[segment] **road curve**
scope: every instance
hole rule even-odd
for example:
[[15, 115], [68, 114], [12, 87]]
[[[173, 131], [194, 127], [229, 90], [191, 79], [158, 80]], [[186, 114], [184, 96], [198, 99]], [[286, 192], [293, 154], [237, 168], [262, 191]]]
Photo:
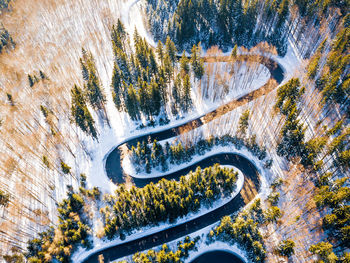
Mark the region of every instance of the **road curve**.
[[[121, 148], [127, 146], [136, 145], [138, 141], [148, 140], [153, 141], [156, 139], [158, 141], [164, 140], [199, 127], [231, 111], [236, 108], [241, 106], [255, 99], [267, 94], [277, 87], [284, 79], [284, 72], [281, 66], [271, 58], [260, 56], [239, 55], [237, 59], [245, 61], [249, 60], [262, 64], [267, 67], [270, 72], [271, 77], [267, 83], [258, 89], [251, 92], [237, 99], [231, 101], [224, 105], [220, 106], [216, 109], [184, 124], [180, 124], [177, 126], [159, 132], [151, 133], [147, 133], [134, 139], [129, 140], [119, 145], [112, 151], [107, 156], [105, 164], [105, 169], [108, 177], [116, 184], [123, 183], [126, 181], [134, 181], [136, 186], [141, 187], [150, 181], [146, 179], [134, 179], [127, 175], [123, 174], [123, 170], [121, 166]], [[231, 57], [227, 56], [215, 57], [218, 61], [229, 61]]]
[[[219, 163], [223, 165], [231, 165], [240, 169], [245, 177], [243, 188], [235, 198], [225, 205], [213, 211], [194, 219], [181, 224], [135, 240], [104, 249], [91, 255], [81, 262], [98, 262], [98, 256], [103, 255], [104, 260], [107, 262], [166, 243], [192, 233], [218, 221], [223, 216], [234, 213], [251, 201], [259, 191], [260, 185], [260, 176], [258, 171], [254, 164], [246, 158], [240, 155], [231, 153], [222, 153], [207, 158], [179, 171], [167, 176], [168, 179], [176, 179], [199, 166], [203, 168]], [[217, 118], [230, 111], [270, 92], [278, 86], [284, 79], [284, 72], [281, 66], [276, 62], [273, 59], [259, 55], [252, 56], [248, 55], [239, 55], [236, 59], [244, 61], [250, 61], [260, 63], [267, 67], [270, 72], [271, 77], [267, 83], [258, 89], [249, 93], [218, 108], [206, 114], [188, 122], [159, 132], [146, 134], [118, 145], [114, 150], [110, 152], [106, 159], [105, 167], [107, 175], [115, 184], [124, 183], [127, 177], [138, 187], [142, 187], [151, 182], [156, 183], [161, 178], [149, 179], [141, 179], [131, 178], [127, 175], [123, 174], [123, 170], [121, 166], [121, 147], [136, 145], [137, 142], [147, 139], [152, 141], [155, 139], [159, 141], [173, 137], [185, 132], [201, 126]], [[208, 57], [205, 61], [213, 60], [221, 62], [230, 62], [230, 56]]]
[[[177, 178], [182, 175], [187, 174], [190, 170], [194, 170], [198, 166], [207, 167], [216, 163], [232, 165], [240, 169], [244, 175], [245, 179], [242, 191], [229, 203], [211, 212], [190, 221], [139, 239], [114, 246], [93, 254], [82, 262], [97, 262], [98, 255], [102, 254], [107, 262], [144, 250], [169, 242], [205, 227], [219, 220], [222, 216], [234, 213], [251, 201], [259, 191], [260, 184], [259, 179], [259, 174], [255, 166], [247, 159], [239, 155], [230, 153], [232, 154], [219, 154], [205, 159], [193, 165], [182, 170], [167, 176], [168, 179]], [[138, 142], [148, 138], [153, 141], [154, 139], [161, 140], [167, 139], [180, 134], [185, 131], [196, 128], [215, 119], [232, 110], [258, 97], [265, 95], [278, 86], [276, 85], [283, 81], [284, 73], [281, 66], [270, 58], [259, 56], [250, 57], [249, 55], [241, 55], [238, 59], [245, 61], [249, 60], [261, 63], [269, 69], [271, 77], [267, 84], [252, 92], [236, 100], [230, 102], [203, 116], [176, 127], [152, 134], [147, 134], [128, 141], [118, 146], [108, 155], [105, 166], [107, 175], [114, 183], [124, 183], [126, 175], [124, 174], [121, 166], [120, 148], [125, 145], [134, 145]], [[159, 179], [133, 179], [134, 183], [137, 187], [142, 187], [152, 181], [156, 183]], [[229, 57], [215, 57], [217, 61], [225, 62], [229, 61]]]
[[[173, 179], [185, 174], [199, 166], [203, 168], [219, 163], [223, 165], [231, 165], [240, 169], [245, 177], [243, 188], [235, 198], [223, 206], [202, 216], [173, 227], [141, 238], [102, 250], [91, 255], [81, 262], [98, 262], [99, 255], [103, 255], [104, 261], [109, 262], [136, 252], [146, 250], [151, 248], [171, 241], [196, 231], [216, 222], [223, 216], [234, 213], [251, 201], [259, 191], [260, 187], [260, 176], [258, 171], [254, 164], [246, 158], [240, 155], [231, 153], [224, 153], [212, 156], [200, 161], [193, 165], [181, 170], [167, 176], [168, 179]], [[127, 176], [130, 181], [130, 176], [124, 174], [121, 165], [121, 147], [125, 146], [136, 145], [137, 142], [147, 139], [152, 141], [155, 139], [159, 141], [173, 137], [209, 122], [238, 107], [267, 94], [277, 87], [284, 80], [284, 72], [280, 64], [270, 58], [259, 55], [240, 55], [235, 59], [239, 60], [257, 62], [262, 64], [267, 67], [270, 72], [271, 77], [267, 83], [262, 87], [224, 105], [219, 107], [215, 110], [186, 123], [169, 129], [154, 133], [149, 133], [130, 140], [119, 145], [112, 151], [108, 154], [105, 164], [105, 169], [108, 177], [115, 183], [124, 183]], [[218, 57], [204, 57], [205, 62], [209, 63], [213, 61], [224, 62], [231, 62], [230, 56], [220, 56]], [[150, 182], [157, 182], [160, 178], [150, 179], [136, 179], [132, 179], [137, 187], [142, 187]], [[129, 9], [140, 0], [134, 0], [128, 8]]]
[[162, 244], [167, 243], [187, 235], [201, 229], [218, 221], [222, 217], [234, 213], [247, 204], [254, 198], [259, 191], [260, 187], [260, 176], [259, 172], [253, 163], [246, 158], [240, 155], [231, 153], [222, 153], [207, 158], [193, 165], [171, 175], [172, 178], [178, 178], [199, 166], [203, 168], [211, 166], [217, 163], [224, 165], [231, 165], [236, 167], [241, 170], [245, 178], [242, 190], [231, 201], [215, 210], [196, 218], [181, 224], [138, 239], [108, 248], [102, 250], [91, 255], [81, 262], [89, 263], [98, 262], [99, 255], [103, 255], [104, 261], [109, 262], [135, 253], [139, 251], [143, 251]]

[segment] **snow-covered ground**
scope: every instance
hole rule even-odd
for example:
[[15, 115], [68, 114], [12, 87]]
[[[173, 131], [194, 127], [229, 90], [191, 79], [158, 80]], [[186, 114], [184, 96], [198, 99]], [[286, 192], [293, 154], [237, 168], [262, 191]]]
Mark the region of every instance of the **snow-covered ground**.
[[94, 239], [94, 248], [87, 251], [81, 248], [74, 254], [72, 258], [73, 262], [81, 262], [90, 255], [97, 252], [110, 247], [127, 242], [146, 236], [150, 235], [163, 230], [170, 228], [201, 216], [215, 210], [231, 201], [241, 190], [244, 184], [244, 176], [241, 171], [234, 167], [229, 165], [225, 165], [224, 167], [231, 168], [238, 172], [236, 184], [236, 188], [229, 197], [219, 199], [213, 202], [213, 204], [209, 207], [201, 206], [200, 210], [196, 213], [190, 213], [172, 223], [167, 222], [165, 223], [161, 223], [157, 226], [149, 226], [136, 230], [131, 234], [126, 237], [126, 239], [122, 240], [118, 238], [112, 241], [105, 241], [98, 239]]
[[[240, 155], [249, 159], [255, 158], [255, 166], [260, 161], [245, 148], [238, 150], [233, 144], [228, 146], [215, 146], [204, 154], [202, 155], [194, 155], [190, 162], [186, 162], [178, 165], [176, 164], [171, 164], [168, 171], [164, 172], [154, 169], [152, 171], [149, 175], [145, 172], [138, 173], [135, 171], [135, 167], [132, 163], [130, 156], [125, 157], [123, 160], [122, 165], [124, 172], [133, 177], [141, 179], [146, 179], [162, 177], [166, 178], [166, 176], [173, 173], [190, 166], [207, 158], [219, 154], [231, 153], [235, 154]], [[249, 157], [247, 156], [249, 153]]]

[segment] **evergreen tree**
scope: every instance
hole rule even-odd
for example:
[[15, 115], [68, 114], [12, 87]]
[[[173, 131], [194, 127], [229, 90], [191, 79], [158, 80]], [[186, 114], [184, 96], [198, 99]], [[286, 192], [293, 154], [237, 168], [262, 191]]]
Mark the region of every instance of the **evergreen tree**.
[[182, 102], [181, 103], [182, 94], [181, 96], [182, 87], [181, 78], [180, 74], [178, 74], [174, 82], [172, 90], [173, 103], [172, 106], [172, 112], [175, 116], [176, 115], [180, 106]]
[[140, 115], [139, 110], [139, 103], [138, 98], [136, 92], [136, 90], [134, 89], [132, 84], [131, 83], [127, 91], [126, 102], [126, 109], [130, 116], [132, 120], [139, 120]]
[[72, 105], [71, 109], [72, 115], [74, 118], [75, 122], [82, 130], [88, 134], [89, 134], [95, 138], [97, 138], [97, 133], [94, 125], [94, 121], [87, 107], [83, 94], [82, 90], [76, 85], [75, 84], [72, 90], [71, 89], [72, 99]]
[[161, 41], [159, 39], [157, 46], [156, 53], [157, 51], [158, 58], [162, 65], [163, 61], [164, 55], [163, 45]]
[[171, 60], [170, 56], [166, 53], [163, 60], [164, 70], [166, 78], [168, 84], [170, 84], [174, 70]]
[[140, 104], [140, 109], [143, 113], [143, 114], [149, 118], [151, 114], [150, 109], [151, 105], [150, 104], [150, 97], [148, 91], [147, 83], [146, 82], [142, 82], [141, 86], [138, 91], [138, 95]]
[[180, 68], [182, 73], [185, 74], [189, 74], [190, 71], [189, 60], [186, 56], [185, 52], [184, 50], [180, 59]]
[[333, 251], [333, 247], [330, 243], [326, 242], [319, 242], [318, 244], [314, 245], [311, 246], [309, 250], [312, 254], [316, 254], [317, 255], [325, 262], [337, 262], [338, 258], [337, 257], [334, 253]]
[[278, 247], [278, 252], [283, 256], [285, 256], [290, 257], [294, 252], [295, 242], [293, 240], [289, 239], [281, 241]]
[[111, 82], [113, 100], [115, 104], [115, 105], [119, 111], [123, 109], [123, 103], [122, 99], [124, 91], [123, 92], [123, 87], [122, 83], [120, 70], [117, 64], [115, 62], [114, 65], [112, 77], [112, 84]]
[[177, 59], [177, 51], [174, 42], [170, 39], [169, 35], [166, 40], [165, 49], [166, 54], [168, 54], [173, 67], [175, 66], [175, 63]]
[[[86, 81], [86, 85], [85, 87], [87, 98], [88, 98], [91, 105], [94, 109], [100, 109], [98, 110], [104, 109], [105, 97], [100, 81], [98, 77], [94, 59], [91, 53], [89, 51], [89, 53], [84, 50], [83, 51], [83, 56], [81, 60], [80, 61], [82, 65], [83, 76], [85, 81]], [[86, 73], [87, 75], [87, 80], [86, 77]]]
[[113, 25], [112, 28], [111, 36], [113, 45], [125, 51], [125, 49], [127, 38], [127, 33], [123, 24], [120, 20], [121, 19], [118, 19], [117, 24], [117, 26]]
[[154, 77], [155, 76], [156, 76], [158, 72], [158, 65], [156, 61], [155, 55], [152, 48], [151, 50], [150, 48], [149, 57], [149, 63], [150, 71]]
[[28, 73], [28, 78], [29, 86], [32, 87], [34, 86], [35, 82], [34, 78], [29, 74]]
[[43, 80], [48, 79], [48, 78], [42, 70], [39, 70], [39, 74], [41, 79]]
[[114, 50], [115, 60], [120, 70], [121, 73], [122, 71], [122, 77], [123, 81], [125, 81], [127, 85], [130, 85], [132, 83], [132, 79], [131, 72], [129, 65], [129, 61], [127, 56], [125, 52], [121, 49], [117, 47], [114, 47]]
[[231, 53], [231, 57], [232, 59], [236, 59], [238, 54], [238, 50], [237, 43], [232, 50]]
[[250, 112], [248, 108], [245, 112], [243, 112], [239, 120], [239, 125], [237, 133], [244, 138], [246, 136], [246, 132], [249, 124], [249, 118]]
[[195, 45], [194, 44], [191, 50], [191, 61], [192, 69], [196, 78], [199, 79], [201, 79], [204, 74], [204, 63], [202, 58], [201, 60], [201, 49], [200, 44], [199, 42], [198, 47]]
[[162, 105], [162, 100], [158, 84], [154, 81], [153, 81], [150, 86], [151, 88], [151, 99], [149, 103], [150, 103], [151, 109], [151, 113], [153, 116], [157, 116], [160, 112]]
[[187, 113], [189, 109], [190, 109], [192, 105], [191, 92], [191, 84], [189, 75], [185, 75], [184, 79], [183, 80], [183, 91], [182, 106], [182, 110], [186, 113]]
[[0, 190], [0, 206], [5, 207], [7, 207], [9, 203], [10, 199], [10, 194], [3, 192], [5, 191]]

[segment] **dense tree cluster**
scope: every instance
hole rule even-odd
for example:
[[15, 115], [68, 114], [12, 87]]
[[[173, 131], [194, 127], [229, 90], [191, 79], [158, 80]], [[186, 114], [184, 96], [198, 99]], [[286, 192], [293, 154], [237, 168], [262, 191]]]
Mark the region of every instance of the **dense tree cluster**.
[[68, 198], [63, 200], [62, 202], [58, 204], [59, 222], [57, 229], [50, 227], [47, 231], [40, 233], [37, 238], [33, 239], [28, 242], [28, 251], [26, 255], [28, 262], [34, 263], [47, 262], [71, 262], [70, 257], [75, 250], [80, 246], [87, 248], [91, 246], [89, 238], [90, 229], [87, 223], [87, 219], [84, 215], [84, 205], [85, 203], [83, 194], [74, 193], [71, 189], [68, 193]]
[[[136, 147], [132, 146], [131, 151], [132, 152], [131, 159], [136, 168], [136, 172], [142, 172], [151, 173], [152, 168], [156, 168], [164, 172], [168, 170], [171, 165], [177, 165], [188, 162], [196, 155], [203, 155], [214, 147], [217, 146], [227, 146], [231, 144], [235, 145], [239, 149], [244, 146], [253, 154], [261, 160], [265, 159], [267, 155], [265, 147], [259, 146], [256, 140], [256, 135], [246, 138], [239, 137], [237, 136], [225, 135], [221, 137], [211, 137], [208, 139], [202, 139], [191, 145], [187, 145], [183, 146], [181, 142], [170, 144], [167, 141], [163, 147], [156, 139], [150, 147], [145, 139], [141, 144], [139, 141]], [[267, 159], [268, 167], [270, 167], [272, 163]]]
[[[12, 38], [8, 31], [2, 26], [0, 24], [0, 53], [5, 49], [3, 48], [10, 47], [14, 47], [15, 45], [15, 43]], [[1, 8], [1, 0], [0, 2], [0, 10]]]
[[294, 241], [290, 239], [285, 239], [287, 240], [282, 240], [279, 244], [277, 250], [282, 256], [285, 256], [290, 257], [294, 252], [295, 243]]
[[[251, 47], [262, 41], [266, 41], [276, 46], [280, 54], [286, 53], [286, 36], [285, 23], [288, 16], [288, 5], [289, 1], [284, 0], [274, 1], [250, 1], [246, 3], [240, 0], [216, 0], [212, 1], [208, 0], [193, 1], [189, 0], [174, 0], [170, 1], [158, 0], [147, 0], [148, 3], [147, 8], [148, 19], [151, 30], [156, 39], [164, 41], [166, 36], [170, 35], [180, 49], [184, 48], [189, 50], [195, 43], [202, 42], [203, 46], [207, 48], [214, 45], [218, 45], [223, 48], [234, 46], [235, 43], [241, 46]], [[263, 22], [258, 23], [259, 15]]]
[[236, 216], [230, 217], [231, 216], [226, 216], [221, 219], [220, 224], [216, 227], [209, 233], [209, 237], [212, 241], [217, 240], [221, 240], [225, 242], [232, 243], [238, 243], [242, 248], [246, 250], [249, 258], [250, 262], [264, 262], [266, 252], [264, 246], [263, 242], [263, 238], [259, 230], [259, 224], [263, 222], [264, 218], [263, 210], [261, 208], [261, 204], [260, 199], [257, 199], [251, 206], [249, 209], [240, 213]]
[[71, 112], [75, 122], [84, 132], [91, 136], [95, 139], [97, 139], [97, 131], [95, 126], [95, 122], [88, 108], [88, 104], [101, 115], [100, 116], [108, 122], [108, 118], [104, 104], [106, 100], [103, 88], [101, 82], [99, 78], [94, 59], [92, 53], [87, 51], [83, 47], [82, 52], [82, 57], [80, 58], [80, 62], [83, 80], [84, 80], [84, 88], [82, 89], [75, 84], [71, 91], [72, 101]]
[[[337, 35], [332, 44], [332, 48], [325, 59], [326, 63], [323, 67], [316, 80], [316, 86], [321, 92], [323, 96], [325, 106], [330, 106], [335, 103], [339, 104], [348, 118], [350, 117], [350, 100], [349, 96], [350, 88], [350, 77], [349, 73], [350, 55], [350, 48], [349, 44], [350, 38], [350, 14], [343, 19], [343, 28]], [[319, 70], [322, 51], [323, 48], [321, 44], [321, 52], [316, 53], [312, 61], [309, 66], [309, 75], [314, 78]]]
[[85, 94], [91, 106], [95, 109], [101, 110], [104, 109], [105, 97], [100, 81], [98, 75], [94, 59], [91, 53], [92, 52], [88, 52], [84, 49], [82, 49], [82, 57], [80, 60], [82, 74], [85, 84], [84, 86]]
[[297, 103], [299, 102], [300, 98], [304, 91], [304, 88], [300, 88], [300, 83], [299, 79], [292, 79], [284, 85], [279, 88], [277, 92], [277, 101], [274, 107], [279, 110], [286, 118], [284, 125], [282, 128], [281, 133], [282, 138], [278, 145], [277, 149], [277, 153], [281, 156], [285, 156], [289, 159], [296, 157], [301, 156], [304, 149], [304, 143], [305, 129], [303, 125], [299, 119], [299, 112]]
[[191, 212], [196, 212], [204, 205], [209, 206], [217, 199], [229, 196], [236, 187], [237, 173], [231, 169], [222, 168], [218, 164], [201, 170], [199, 166], [195, 172], [191, 172], [188, 176], [183, 176], [177, 181], [163, 179], [156, 184], [151, 183], [142, 188], [131, 187], [128, 191], [123, 184], [116, 190], [114, 195], [106, 195], [104, 198], [108, 206], [100, 209], [104, 220], [104, 230], [107, 238], [112, 239], [118, 235], [121, 237], [135, 229], [168, 221], [172, 222], [176, 219], [182, 217]]
[[11, 0], [0, 0], [0, 10], [4, 8], [8, 8], [8, 6]]
[[348, 13], [349, 9], [349, 2], [345, 1], [332, 0], [328, 1], [323, 1], [303, 0], [294, 0], [293, 3], [298, 7], [300, 15], [310, 20], [315, 18], [315, 23], [319, 23], [322, 18], [322, 16], [326, 16], [328, 10], [335, 7], [340, 8], [341, 12], [342, 15], [346, 15]]
[[155, 250], [149, 250], [146, 252], [138, 253], [133, 254], [132, 261], [121, 261], [118, 263], [142, 263], [183, 263], [186, 258], [188, 258], [189, 252], [196, 249], [196, 244], [199, 240], [199, 236], [193, 239], [187, 236], [184, 240], [177, 243], [177, 249], [173, 252], [166, 244], [162, 245], [161, 249], [157, 251]]
[[350, 205], [349, 207], [350, 196], [349, 177], [344, 177], [336, 180], [332, 180], [333, 174], [329, 172], [320, 178], [319, 187], [317, 194], [315, 196], [315, 200], [318, 207], [328, 207], [331, 209], [331, 213], [327, 215], [323, 218], [323, 225], [324, 229], [328, 231], [329, 235], [335, 238], [340, 245], [349, 248], [350, 240]]
[[[304, 137], [305, 128], [303, 123], [299, 119], [301, 98], [303, 94], [304, 88], [300, 88], [300, 83], [298, 79], [291, 79], [288, 83], [279, 88], [277, 94], [277, 102], [275, 106], [285, 117], [285, 122], [281, 131], [282, 139], [277, 148], [277, 153], [288, 158], [298, 158], [304, 167], [310, 168], [314, 171], [321, 171], [325, 157], [332, 157], [333, 161], [331, 167], [340, 172], [337, 178], [333, 172], [320, 173], [318, 183], [318, 188], [317, 193], [314, 198], [318, 207], [329, 207], [331, 212], [323, 218], [323, 227], [337, 246], [348, 248], [350, 241], [350, 229], [349, 225], [350, 211], [348, 204], [350, 200], [350, 189], [348, 186], [349, 179], [345, 174], [349, 171], [350, 155], [350, 129], [345, 126], [346, 117], [334, 124], [333, 128], [328, 129], [325, 125], [323, 135], [319, 137], [315, 137], [305, 142]], [[338, 256], [333, 252], [331, 243], [326, 242], [321, 242], [310, 247], [311, 252], [318, 255], [325, 262], [341, 262], [348, 255]], [[324, 43], [322, 43], [311, 62], [309, 66], [308, 74], [309, 78], [315, 78], [317, 75], [318, 65], [315, 66], [320, 60], [318, 56], [323, 52], [323, 48]], [[339, 74], [343, 71], [342, 62], [339, 60]], [[271, 203], [273, 202], [274, 196], [270, 196]], [[318, 160], [322, 152], [324, 157]], [[340, 60], [344, 59], [339, 57]]]
[[301, 101], [302, 94], [304, 93], [304, 88], [300, 88], [300, 83], [299, 79], [291, 79], [289, 82], [279, 88], [277, 92], [277, 101], [274, 108], [278, 109], [285, 117], [285, 121], [281, 131], [281, 139], [277, 148], [277, 152], [280, 156], [284, 156], [290, 159], [300, 157], [300, 162], [307, 168], [311, 168], [316, 171], [320, 169], [323, 164], [323, 160], [317, 160], [317, 158], [324, 149], [327, 149], [327, 155], [334, 157], [334, 166], [339, 168], [344, 171], [349, 170], [350, 156], [350, 150], [349, 146], [350, 138], [350, 128], [344, 127], [344, 120], [341, 120], [336, 123], [333, 128], [326, 129], [323, 136], [315, 137], [306, 142], [304, 141], [305, 133], [305, 126], [300, 120], [299, 116], [300, 112], [299, 108]]
[[200, 57], [200, 48], [194, 45], [191, 60], [184, 56], [178, 61], [177, 54], [177, 50], [174, 43], [168, 37], [164, 45], [159, 41], [155, 52], [148, 44], [145, 39], [141, 38], [136, 30], [133, 37], [134, 46], [131, 47], [129, 36], [126, 32], [124, 26], [119, 20], [116, 26], [113, 27], [111, 35], [115, 60], [111, 85], [113, 97], [117, 109], [126, 111], [130, 116], [132, 120], [140, 120], [142, 116], [152, 123], [155, 117], [160, 116], [160, 124], [167, 122], [167, 117], [166, 106], [169, 105], [173, 114], [177, 114], [180, 110], [185, 113], [189, 111], [192, 105], [191, 97], [190, 64], [195, 76], [200, 79], [204, 73], [203, 61]]
[[196, 1], [188, 0], [173, 0], [169, 1], [161, 0], [147, 0], [146, 12], [148, 15], [148, 22], [155, 39], [164, 41], [167, 36], [171, 36], [179, 48], [183, 48], [189, 50], [194, 43], [202, 42], [203, 46], [207, 48], [214, 45], [218, 45], [223, 48], [234, 46], [236, 44], [250, 48], [260, 42], [265, 41], [275, 46], [280, 55], [285, 55], [287, 47], [287, 38], [291, 31], [292, 23], [287, 23], [290, 16], [289, 11], [297, 8], [301, 18], [317, 27], [323, 18], [328, 15], [329, 11], [333, 8], [340, 8], [340, 15], [343, 16], [349, 13], [349, 5], [348, 1], [339, 1], [287, 0], [256, 0], [252, 1], [232, 0], [200, 0]]
[[[317, 255], [318, 255], [321, 260], [317, 262], [332, 263], [338, 262], [339, 258], [338, 257], [333, 251], [333, 247], [330, 243], [326, 242], [320, 242], [315, 245], [312, 245], [309, 250], [312, 254]], [[345, 260], [342, 260], [339, 262], [343, 262], [345, 263], [349, 261]], [[346, 256], [345, 253], [344, 256]]]

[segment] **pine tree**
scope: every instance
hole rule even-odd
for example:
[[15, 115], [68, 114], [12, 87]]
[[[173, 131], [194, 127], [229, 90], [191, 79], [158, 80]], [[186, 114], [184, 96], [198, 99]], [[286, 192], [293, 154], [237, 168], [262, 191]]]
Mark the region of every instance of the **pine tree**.
[[177, 59], [177, 51], [174, 42], [170, 39], [169, 35], [166, 40], [165, 49], [166, 54], [168, 54], [173, 67], [175, 66], [175, 63]]
[[186, 55], [185, 52], [184, 50], [180, 59], [180, 67], [182, 74], [189, 74], [190, 71], [189, 60]]
[[[82, 54], [83, 52], [83, 56], [80, 62], [82, 66], [83, 77], [86, 82], [85, 91], [91, 105], [94, 109], [100, 109], [98, 110], [104, 109], [104, 104], [106, 99], [98, 77], [94, 59], [91, 53], [92, 52], [87, 52], [83, 49]], [[86, 76], [87, 74], [87, 78], [86, 80]]]
[[149, 56], [149, 62], [150, 72], [154, 75], [152, 76], [156, 76], [158, 72], [158, 65], [155, 58], [155, 53], [154, 55], [153, 49], [150, 49]]
[[237, 43], [232, 50], [231, 53], [231, 57], [232, 59], [236, 59], [237, 58], [238, 50]]
[[118, 26], [113, 25], [112, 30], [111, 36], [113, 45], [125, 51], [125, 46], [127, 38], [127, 34], [124, 26], [122, 22], [118, 18], [117, 25]]
[[194, 44], [191, 50], [191, 61], [192, 69], [196, 78], [199, 79], [201, 79], [204, 74], [204, 62], [202, 58], [201, 60], [201, 49], [200, 44], [199, 42], [198, 47], [195, 45]]
[[153, 116], [157, 116], [160, 112], [162, 105], [162, 100], [158, 84], [154, 81], [153, 80], [150, 86], [151, 86], [151, 102], [150, 100], [151, 113]]
[[140, 109], [143, 113], [143, 114], [149, 118], [151, 114], [150, 113], [151, 102], [150, 102], [147, 84], [146, 82], [142, 82], [141, 86], [138, 91], [138, 95], [140, 104]]
[[181, 97], [182, 86], [180, 74], [178, 74], [175, 80], [173, 85], [172, 92], [173, 102], [172, 107], [171, 109], [173, 114], [176, 115], [178, 111], [180, 104], [181, 106], [181, 101], [182, 95]]
[[157, 46], [156, 53], [157, 51], [158, 58], [162, 65], [163, 63], [164, 54], [163, 45], [162, 43], [159, 39]]
[[29, 74], [28, 73], [28, 78], [29, 86], [32, 87], [34, 86], [35, 82], [34, 78]]
[[191, 92], [191, 86], [190, 79], [189, 75], [185, 75], [183, 82], [183, 93], [182, 104], [182, 108], [185, 113], [187, 113], [189, 109], [190, 109], [192, 105]]
[[123, 81], [125, 81], [127, 85], [130, 85], [132, 82], [131, 69], [130, 71], [129, 61], [127, 56], [125, 52], [121, 49], [117, 47], [114, 47], [114, 50], [115, 60], [120, 70], [121, 73], [122, 71], [122, 77]]
[[131, 83], [127, 91], [126, 104], [126, 109], [128, 113], [132, 120], [138, 120], [140, 116], [139, 109], [139, 101], [136, 92], [136, 90], [134, 89], [132, 84]]
[[243, 138], [246, 136], [246, 132], [249, 124], [249, 117], [250, 113], [249, 109], [242, 113], [242, 114], [239, 120], [239, 125], [237, 133]]
[[113, 100], [115, 104], [115, 105], [119, 111], [123, 109], [123, 104], [122, 97], [124, 92], [123, 90], [123, 86], [121, 81], [121, 77], [120, 70], [117, 64], [115, 62], [112, 76], [112, 81], [111, 85], [112, 91]]
[[3, 192], [5, 191], [0, 190], [0, 206], [5, 207], [7, 207], [9, 203], [10, 199], [10, 194]]
[[170, 57], [168, 54], [165, 54], [163, 61], [164, 70], [166, 78], [168, 84], [170, 84], [174, 70]]
[[[87, 67], [83, 61], [83, 60], [81, 57], [80, 60], [79, 59], [81, 65], [82, 75], [84, 80], [87, 81], [89, 80], [89, 72], [87, 68]], [[83, 48], [83, 52], [84, 54], [84, 50]]]
[[97, 138], [97, 133], [94, 125], [94, 121], [87, 107], [83, 94], [82, 90], [76, 85], [75, 84], [72, 90], [71, 89], [72, 99], [72, 105], [71, 109], [72, 115], [74, 118], [75, 122], [82, 130], [88, 134], [92, 135], [95, 138]]
[[48, 78], [42, 70], [39, 70], [39, 74], [41, 79], [43, 80], [48, 79]]

